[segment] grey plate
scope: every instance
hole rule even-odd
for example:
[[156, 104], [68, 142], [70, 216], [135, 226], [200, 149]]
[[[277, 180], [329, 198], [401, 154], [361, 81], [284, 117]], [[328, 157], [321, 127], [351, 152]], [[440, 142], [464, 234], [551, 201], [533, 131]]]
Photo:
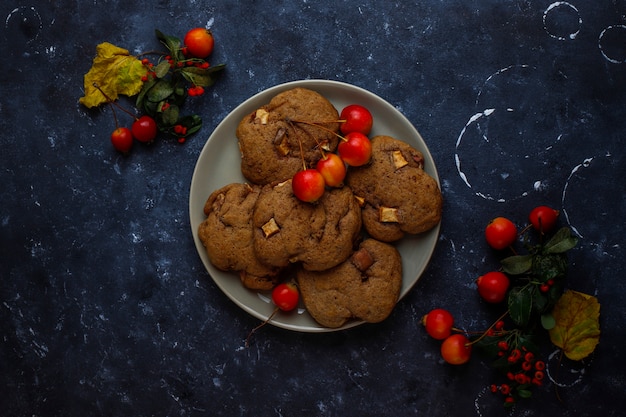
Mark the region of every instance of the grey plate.
[[[370, 137], [383, 134], [405, 141], [423, 153], [425, 160], [425, 170], [440, 183], [433, 159], [422, 137], [410, 122], [393, 106], [376, 95], [361, 88], [340, 82], [325, 80], [301, 80], [275, 86], [253, 96], [238, 106], [218, 125], [205, 144], [196, 163], [190, 187], [189, 210], [192, 232], [197, 250], [206, 269], [218, 287], [241, 308], [261, 320], [266, 320], [274, 309], [268, 293], [260, 293], [244, 288], [236, 274], [220, 271], [211, 264], [197, 233], [198, 227], [205, 217], [203, 211], [205, 201], [213, 191], [228, 184], [246, 182], [240, 170], [240, 156], [236, 134], [236, 128], [243, 117], [270, 101], [272, 97], [283, 91], [297, 87], [307, 88], [318, 92], [330, 100], [339, 111], [349, 104], [357, 103], [367, 107], [374, 116], [374, 124]], [[406, 237], [395, 244], [402, 256], [403, 278], [401, 298], [405, 296], [416, 283], [424, 271], [433, 253], [439, 234], [439, 225], [433, 229], [418, 236]], [[295, 311], [276, 314], [269, 323], [282, 328], [303, 332], [327, 332], [350, 328], [365, 323], [356, 319], [337, 329], [326, 328], [314, 321], [304, 308], [300, 307]]]

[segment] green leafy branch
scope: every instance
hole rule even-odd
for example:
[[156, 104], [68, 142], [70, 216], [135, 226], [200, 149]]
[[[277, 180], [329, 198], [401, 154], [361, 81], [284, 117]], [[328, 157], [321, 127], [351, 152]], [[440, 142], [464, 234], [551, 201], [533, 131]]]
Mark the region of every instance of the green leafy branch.
[[523, 255], [514, 255], [501, 260], [503, 271], [513, 278], [518, 284], [511, 289], [507, 299], [509, 314], [514, 323], [522, 328], [526, 328], [534, 322], [539, 317], [545, 329], [549, 329], [554, 320], [550, 318], [551, 311], [563, 291], [563, 285], [568, 265], [568, 260], [566, 252], [573, 248], [577, 245], [577, 238], [572, 235], [569, 228], [565, 227], [559, 230], [545, 243], [541, 243], [533, 246], [527, 245], [530, 253]]
[[181, 108], [189, 95], [202, 95], [204, 89], [211, 86], [217, 81], [217, 75], [225, 68], [225, 64], [212, 66], [204, 59], [187, 56], [181, 40], [174, 36], [166, 35], [156, 29], [156, 36], [167, 52], [149, 52], [139, 56], [156, 54], [158, 58], [155, 66], [149, 59], [131, 55], [129, 51], [107, 42], [97, 45], [96, 52], [91, 68], [84, 76], [84, 96], [79, 99], [80, 103], [89, 108], [93, 108], [117, 99], [121, 95], [135, 97], [135, 105], [143, 113], [148, 115], [154, 119], [160, 131], [179, 137], [179, 142], [184, 142], [184, 138], [196, 132], [202, 127], [202, 118], [197, 115], [182, 115]]
[[214, 66], [206, 65], [205, 60], [197, 58], [187, 58], [184, 54], [181, 40], [174, 36], [166, 35], [156, 29], [156, 35], [159, 40], [166, 48], [168, 53], [163, 55], [163, 59], [154, 67], [153, 74], [144, 84], [136, 99], [136, 106], [155, 119], [160, 130], [179, 136], [188, 136], [198, 131], [202, 125], [202, 120], [200, 116], [196, 115], [181, 116], [181, 107], [189, 95], [189, 91], [186, 87], [190, 83], [192, 88], [209, 87], [215, 83], [217, 74], [225, 68], [225, 63]]
[[[501, 260], [502, 270], [510, 277], [513, 284], [507, 295], [507, 309], [495, 326], [491, 326], [488, 331], [473, 339], [472, 343], [481, 349], [487, 355], [495, 358], [492, 365], [504, 373], [509, 381], [500, 385], [492, 385], [492, 392], [502, 391], [511, 401], [504, 405], [512, 405], [516, 399], [532, 397], [532, 387], [541, 385], [544, 362], [538, 359], [539, 351], [539, 329], [547, 330], [551, 341], [571, 360], [581, 360], [593, 352], [600, 338], [599, 319], [600, 305], [595, 297], [570, 290], [564, 291], [568, 261], [567, 252], [577, 246], [578, 240], [567, 227], [562, 227], [547, 241], [532, 245], [525, 236], [526, 254], [516, 254]], [[502, 319], [508, 316], [513, 323], [513, 328], [505, 328]]]

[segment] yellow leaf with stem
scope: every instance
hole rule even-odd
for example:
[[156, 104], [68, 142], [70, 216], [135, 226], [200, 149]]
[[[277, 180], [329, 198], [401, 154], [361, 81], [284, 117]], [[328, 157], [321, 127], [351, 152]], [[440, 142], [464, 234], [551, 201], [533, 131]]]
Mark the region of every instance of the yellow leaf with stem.
[[599, 319], [600, 305], [596, 297], [574, 291], [568, 290], [559, 298], [552, 312], [555, 320], [555, 326], [549, 330], [550, 339], [557, 347], [561, 348], [566, 356], [572, 360], [580, 360], [592, 353], [599, 342], [600, 332]]
[[96, 107], [111, 100], [116, 100], [119, 95], [132, 96], [139, 93], [143, 85], [142, 77], [147, 74], [148, 70], [137, 57], [130, 55], [129, 51], [106, 42], [96, 46], [96, 54], [91, 67], [84, 77], [84, 85], [85, 95], [79, 99], [79, 102], [89, 108]]

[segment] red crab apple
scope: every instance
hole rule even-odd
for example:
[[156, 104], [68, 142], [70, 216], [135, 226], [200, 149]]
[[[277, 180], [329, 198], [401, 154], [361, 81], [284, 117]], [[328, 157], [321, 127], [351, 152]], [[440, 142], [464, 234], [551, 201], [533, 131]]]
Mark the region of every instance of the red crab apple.
[[155, 121], [151, 116], [144, 115], [135, 120], [131, 128], [133, 136], [139, 141], [145, 143], [150, 142], [154, 140], [157, 134], [157, 126]]
[[120, 152], [125, 153], [129, 152], [132, 146], [133, 142], [133, 136], [131, 130], [125, 127], [118, 127], [112, 132], [111, 136], [111, 140], [112, 144], [116, 150]]
[[359, 132], [352, 132], [345, 136], [345, 140], [341, 140], [338, 146], [338, 153], [342, 160], [347, 164], [351, 166], [362, 166], [370, 161], [372, 150], [371, 142], [367, 136]]
[[299, 298], [299, 292], [297, 287], [295, 283], [291, 282], [286, 282], [278, 285], [273, 289], [272, 294], [272, 300], [275, 305], [281, 310], [286, 311], [290, 311], [296, 308], [298, 304]]
[[330, 187], [336, 187], [342, 184], [346, 175], [346, 167], [344, 162], [336, 153], [325, 153], [316, 165], [316, 169], [320, 172], [324, 179], [326, 184]]
[[206, 58], [213, 52], [215, 40], [210, 30], [200, 27], [196, 27], [187, 32], [184, 38], [184, 44], [191, 55], [198, 58]]
[[441, 354], [443, 358], [447, 363], [455, 365], [460, 365], [469, 361], [471, 354], [472, 347], [468, 338], [462, 334], [456, 333], [446, 338], [441, 345]]
[[431, 310], [427, 315], [423, 316], [423, 323], [428, 334], [435, 339], [442, 340], [450, 336], [453, 328], [454, 319], [451, 313], [447, 310], [440, 308]]
[[369, 135], [373, 124], [373, 118], [368, 109], [363, 106], [356, 104], [352, 104], [345, 107], [340, 114], [340, 119], [345, 121], [340, 126], [340, 130], [344, 135], [353, 132], [359, 132], [365, 135]]
[[479, 294], [486, 301], [490, 303], [501, 303], [506, 297], [510, 282], [508, 276], [502, 272], [498, 271], [491, 271], [477, 278], [476, 282]]
[[321, 173], [315, 169], [306, 169], [297, 172], [292, 179], [292, 189], [295, 196], [300, 200], [306, 202], [315, 202], [325, 193], [325, 180]]

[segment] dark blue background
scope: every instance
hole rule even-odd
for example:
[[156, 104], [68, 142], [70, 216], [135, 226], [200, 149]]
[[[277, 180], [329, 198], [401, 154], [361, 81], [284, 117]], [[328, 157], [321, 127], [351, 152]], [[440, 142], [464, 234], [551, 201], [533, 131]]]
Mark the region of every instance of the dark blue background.
[[[438, 306], [454, 313], [459, 328], [484, 329], [499, 312], [479, 301], [473, 281], [478, 275], [498, 266], [498, 257], [485, 244], [481, 229], [493, 217], [504, 214], [523, 226], [530, 208], [544, 203], [562, 210], [561, 223], [573, 227], [582, 238], [571, 254], [568, 287], [597, 296], [601, 304], [601, 343], [580, 369], [567, 363], [559, 376], [558, 401], [553, 380], [535, 391], [535, 398], [513, 409], [512, 416], [616, 416], [624, 414], [625, 266], [622, 258], [625, 200], [626, 84], [626, 1], [620, 0], [523, 1], [465, 0], [405, 2], [345, 1], [141, 1], [95, 0], [87, 2], [8, 0], [0, 8], [0, 149], [0, 414], [8, 416], [206, 416], [491, 416], [506, 414], [486, 387], [502, 380], [479, 355], [464, 367], [452, 367], [439, 360], [438, 343], [427, 337], [420, 325], [421, 315]], [[310, 78], [338, 80], [363, 87], [389, 101], [408, 117], [423, 135], [438, 166], [445, 202], [440, 240], [428, 271], [384, 323], [328, 334], [300, 334], [268, 326], [258, 333], [248, 350], [243, 340], [258, 321], [238, 308], [215, 286], [200, 262], [191, 237], [187, 202], [193, 168], [206, 139], [225, 116], [247, 97], [279, 83]], [[164, 137], [151, 146], [136, 146], [129, 157], [115, 153], [108, 140], [115, 123], [108, 107], [90, 111], [77, 103], [98, 42], [108, 41], [136, 53], [159, 48], [153, 29], [182, 37], [189, 27], [211, 25], [217, 43], [211, 62], [228, 64], [217, 84], [186, 110], [200, 112], [205, 122], [201, 131], [182, 146]]]

